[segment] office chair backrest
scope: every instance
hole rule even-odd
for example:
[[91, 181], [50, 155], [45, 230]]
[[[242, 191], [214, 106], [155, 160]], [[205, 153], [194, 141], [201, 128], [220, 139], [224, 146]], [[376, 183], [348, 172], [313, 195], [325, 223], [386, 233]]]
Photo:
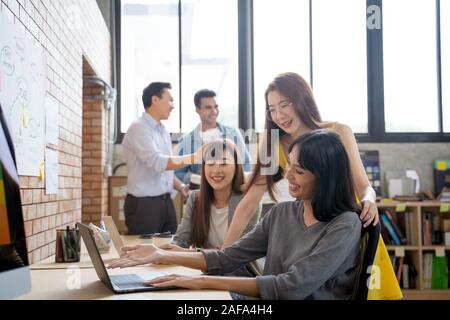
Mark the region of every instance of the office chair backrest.
[[355, 286], [353, 296], [353, 300], [367, 300], [369, 288], [368, 287], [368, 282], [370, 278], [371, 274], [368, 270], [371, 265], [373, 264], [379, 240], [381, 228], [380, 223], [375, 226], [371, 225], [366, 228], [363, 228], [362, 233], [360, 244], [360, 250], [359, 261], [356, 272], [355, 281]]

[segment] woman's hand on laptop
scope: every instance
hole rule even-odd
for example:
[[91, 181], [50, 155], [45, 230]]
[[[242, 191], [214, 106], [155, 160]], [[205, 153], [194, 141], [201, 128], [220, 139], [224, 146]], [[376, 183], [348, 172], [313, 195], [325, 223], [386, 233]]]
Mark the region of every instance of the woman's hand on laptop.
[[134, 246], [125, 246], [120, 249], [126, 253], [119, 259], [109, 263], [107, 267], [110, 269], [119, 268], [124, 268], [153, 263], [159, 262], [163, 255], [164, 255], [164, 251], [159, 249], [153, 245], [138, 245]]
[[173, 287], [171, 286], [177, 287], [195, 290], [205, 289], [205, 276], [188, 276], [178, 275], [172, 274], [174, 275], [169, 275], [160, 277], [145, 281], [143, 285], [151, 285], [155, 287]]

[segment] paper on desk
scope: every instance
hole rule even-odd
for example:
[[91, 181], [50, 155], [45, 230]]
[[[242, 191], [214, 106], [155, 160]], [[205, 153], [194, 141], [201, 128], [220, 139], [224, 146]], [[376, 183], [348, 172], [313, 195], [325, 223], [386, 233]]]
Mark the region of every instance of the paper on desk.
[[402, 195], [403, 192], [402, 187], [402, 180], [400, 179], [391, 179], [389, 180], [388, 193], [390, 198], [392, 198], [398, 195]]
[[406, 173], [406, 177], [407, 177], [414, 180], [415, 182], [415, 193], [419, 193], [420, 191], [420, 186], [419, 177], [416, 171], [414, 170], [407, 170]]
[[45, 167], [45, 172], [46, 180], [45, 178], [46, 192], [47, 195], [52, 194], [58, 194], [58, 187], [59, 189], [58, 180], [58, 152], [50, 149], [46, 149], [45, 158], [46, 156]]

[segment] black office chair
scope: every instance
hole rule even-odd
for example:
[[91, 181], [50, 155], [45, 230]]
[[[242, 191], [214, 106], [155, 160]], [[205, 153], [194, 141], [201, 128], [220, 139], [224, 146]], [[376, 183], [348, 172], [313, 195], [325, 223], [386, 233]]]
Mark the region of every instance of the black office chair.
[[368, 294], [369, 289], [367, 285], [371, 274], [367, 272], [368, 268], [373, 264], [379, 240], [381, 229], [380, 222], [375, 226], [371, 225], [366, 228], [363, 228], [361, 237], [360, 246], [360, 252], [359, 261], [356, 272], [355, 280], [355, 286], [353, 296], [353, 300], [367, 300]]

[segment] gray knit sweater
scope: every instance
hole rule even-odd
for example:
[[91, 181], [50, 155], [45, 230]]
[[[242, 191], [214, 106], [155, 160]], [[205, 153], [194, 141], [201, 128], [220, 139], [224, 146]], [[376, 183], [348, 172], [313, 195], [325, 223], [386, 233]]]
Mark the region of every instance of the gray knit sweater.
[[261, 299], [351, 299], [355, 278], [355, 268], [357, 264], [359, 252], [359, 242], [361, 234], [361, 223], [358, 216], [355, 212], [344, 212], [328, 223], [322, 222], [306, 227], [303, 218], [303, 201], [285, 202], [275, 206], [256, 226], [253, 230], [224, 251], [204, 251], [207, 264], [207, 273], [212, 274], [228, 273], [253, 260], [266, 256], [263, 275], [256, 278]]

